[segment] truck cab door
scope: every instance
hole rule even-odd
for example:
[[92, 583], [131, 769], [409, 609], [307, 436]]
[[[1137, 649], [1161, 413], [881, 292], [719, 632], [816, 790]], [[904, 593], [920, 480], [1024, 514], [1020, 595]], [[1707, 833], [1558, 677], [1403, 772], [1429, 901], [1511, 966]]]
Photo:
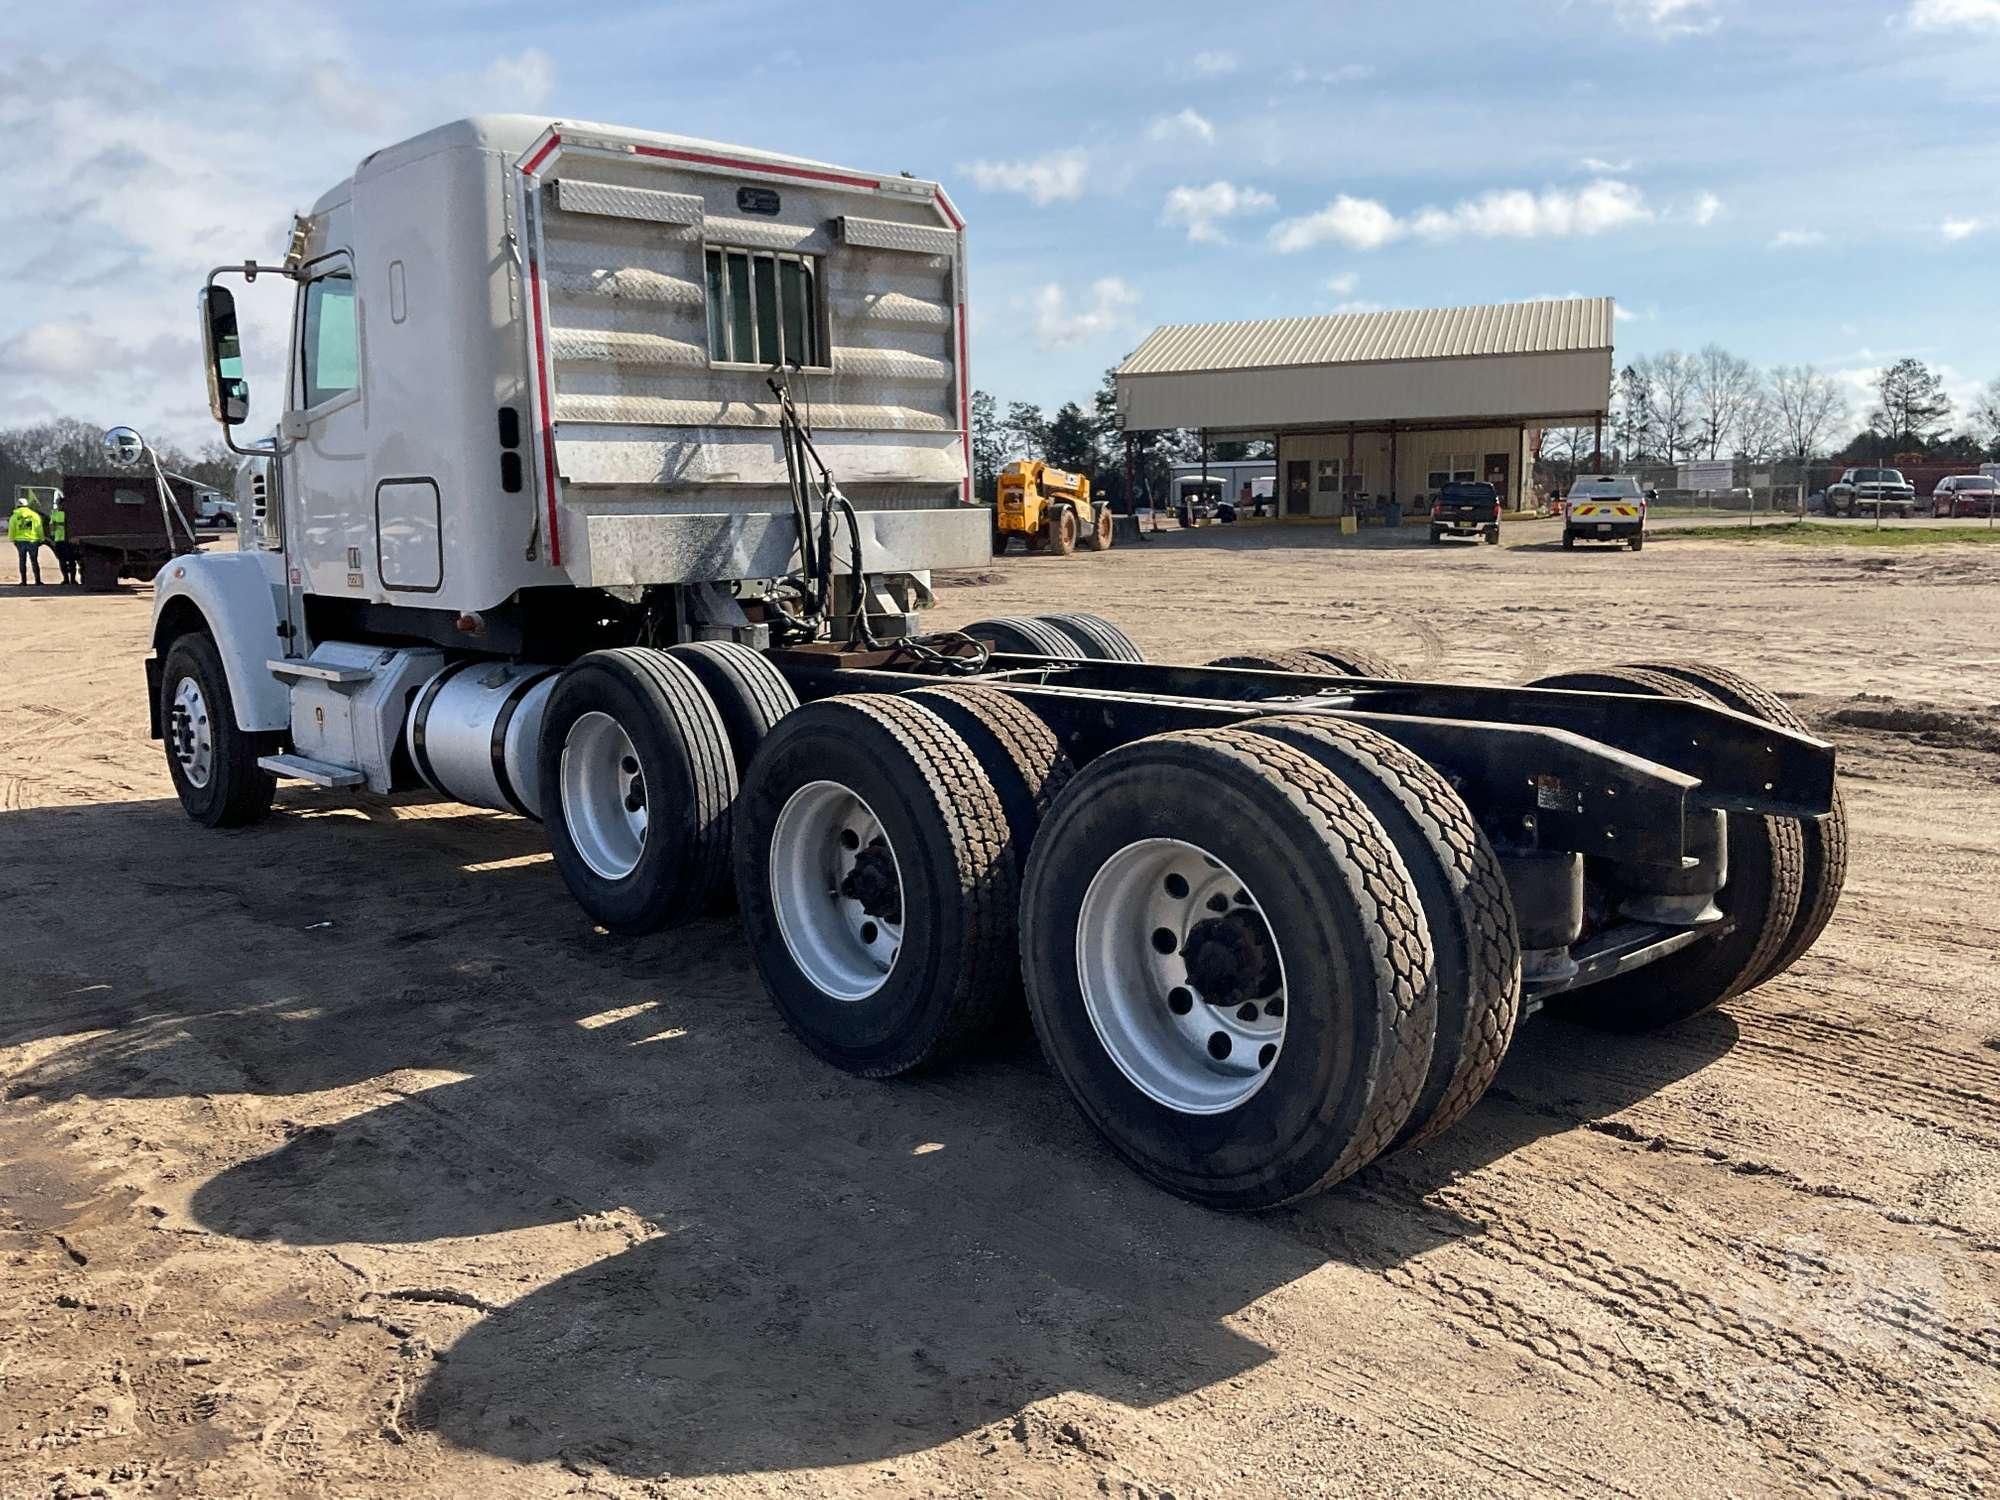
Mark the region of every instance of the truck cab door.
[[293, 565], [302, 571], [301, 587], [314, 594], [367, 597], [375, 594], [372, 512], [366, 492], [368, 457], [360, 307], [351, 263], [343, 253], [328, 260], [300, 287], [295, 311], [294, 350], [283, 430], [284, 493], [288, 510], [298, 523], [291, 538]]

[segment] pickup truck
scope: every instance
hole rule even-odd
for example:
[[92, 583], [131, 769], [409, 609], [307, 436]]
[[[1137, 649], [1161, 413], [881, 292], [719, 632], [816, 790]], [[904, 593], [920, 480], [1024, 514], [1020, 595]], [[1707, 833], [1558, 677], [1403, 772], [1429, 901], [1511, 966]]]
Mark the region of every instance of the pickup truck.
[[1849, 468], [1843, 472], [1841, 479], [1826, 490], [1826, 514], [1834, 516], [1849, 516], [1867, 514], [1897, 515], [1905, 518], [1914, 516], [1916, 505], [1915, 487], [1907, 482], [1899, 470], [1887, 468]]
[[1484, 482], [1449, 482], [1440, 488], [1430, 508], [1429, 534], [1431, 543], [1440, 543], [1447, 535], [1483, 538], [1488, 544], [1498, 544], [1500, 537], [1500, 500], [1495, 485]]

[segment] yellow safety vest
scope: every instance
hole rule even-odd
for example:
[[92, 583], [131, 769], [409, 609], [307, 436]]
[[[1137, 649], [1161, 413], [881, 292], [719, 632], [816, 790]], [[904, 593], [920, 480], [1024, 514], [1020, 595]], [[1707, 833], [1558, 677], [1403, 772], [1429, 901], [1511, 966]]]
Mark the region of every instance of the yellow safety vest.
[[48, 518], [48, 539], [55, 543], [64, 543], [67, 539], [66, 511], [58, 508], [50, 512]]
[[15, 508], [10, 517], [8, 533], [10, 541], [38, 543], [44, 539], [40, 514], [28, 506]]

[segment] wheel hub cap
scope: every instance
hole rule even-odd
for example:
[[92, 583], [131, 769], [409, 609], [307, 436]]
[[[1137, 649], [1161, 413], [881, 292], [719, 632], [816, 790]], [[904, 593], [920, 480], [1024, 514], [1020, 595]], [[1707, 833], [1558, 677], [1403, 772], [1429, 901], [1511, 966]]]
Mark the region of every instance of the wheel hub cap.
[[894, 966], [904, 937], [905, 901], [898, 860], [881, 822], [867, 802], [843, 784], [817, 780], [792, 793], [774, 823], [770, 849], [770, 880], [775, 917], [789, 954], [807, 979], [827, 995], [844, 1002], [862, 1001], [882, 988]]
[[607, 880], [623, 880], [637, 868], [645, 847], [649, 819], [646, 783], [634, 744], [622, 726], [608, 714], [594, 711], [579, 716], [566, 735], [560, 766], [561, 811], [576, 851], [594, 873]]
[[1196, 844], [1174, 839], [1147, 839], [1125, 846], [1104, 862], [1086, 890], [1079, 912], [1076, 947], [1079, 983], [1087, 1013], [1106, 1052], [1128, 1080], [1154, 1101], [1184, 1114], [1216, 1114], [1238, 1107], [1264, 1086], [1283, 1047], [1287, 1023], [1284, 959], [1252, 890], [1234, 871]]
[[170, 709], [166, 738], [169, 748], [188, 783], [195, 788], [206, 788], [213, 773], [214, 759], [214, 737], [207, 704], [197, 681], [191, 676], [182, 678], [177, 685]]

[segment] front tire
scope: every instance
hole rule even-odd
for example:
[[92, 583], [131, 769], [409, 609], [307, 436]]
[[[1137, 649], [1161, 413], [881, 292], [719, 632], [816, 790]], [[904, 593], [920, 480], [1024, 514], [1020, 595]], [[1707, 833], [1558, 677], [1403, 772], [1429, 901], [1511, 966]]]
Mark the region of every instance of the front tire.
[[1575, 545], [1575, 537], [1573, 533], [1565, 531], [1562, 537], [1562, 546], [1564, 550], [1573, 550]]
[[1059, 503], [1049, 508], [1045, 522], [1049, 552], [1056, 556], [1070, 556], [1075, 550], [1078, 533], [1078, 524], [1076, 512], [1073, 507], [1065, 503]]
[[198, 631], [178, 636], [168, 648], [162, 663], [160, 715], [169, 774], [184, 809], [194, 821], [211, 828], [242, 826], [257, 821], [269, 812], [277, 780], [255, 764], [268, 738], [241, 729], [237, 724], [225, 669], [215, 644], [207, 634]]
[[1113, 544], [1115, 521], [1109, 505], [1101, 501], [1093, 503], [1093, 521], [1083, 537], [1083, 544], [1089, 550], [1098, 552], [1109, 551]]
[[1428, 1069], [1435, 1032], [1431, 948], [1411, 878], [1379, 823], [1340, 781], [1300, 751], [1237, 728], [1161, 734], [1111, 750], [1075, 777], [1035, 842], [1022, 904], [1022, 963], [1030, 1009], [1050, 1060], [1093, 1127], [1142, 1174], [1174, 1193], [1221, 1210], [1263, 1209], [1329, 1187], [1379, 1155], [1410, 1117]]

